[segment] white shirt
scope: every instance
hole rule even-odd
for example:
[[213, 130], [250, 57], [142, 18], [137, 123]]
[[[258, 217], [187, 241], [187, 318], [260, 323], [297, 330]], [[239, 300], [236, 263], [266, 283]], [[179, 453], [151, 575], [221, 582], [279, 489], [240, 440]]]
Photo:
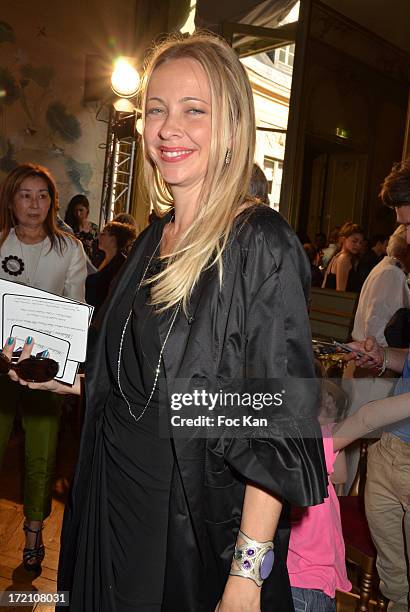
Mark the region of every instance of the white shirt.
[[322, 252], [321, 265], [324, 268], [326, 268], [328, 264], [336, 252], [337, 251], [337, 247], [338, 245], [333, 243], [329, 243], [328, 247], [324, 248]]
[[407, 285], [406, 276], [401, 268], [397, 266], [397, 262], [394, 258], [386, 256], [383, 260], [372, 269], [362, 288], [355, 317], [352, 338], [357, 341], [363, 340], [370, 335], [375, 337], [378, 343], [383, 346], [388, 346], [384, 333], [386, 325], [397, 310], [404, 307], [410, 308], [410, 291]]
[[[85, 301], [85, 281], [87, 274], [86, 259], [83, 247], [80, 241], [70, 236], [64, 236], [65, 243], [61, 254], [57, 242], [50, 252], [50, 241], [47, 236], [41, 243], [30, 245], [23, 243], [17, 238], [14, 229], [11, 229], [8, 236], [0, 249], [0, 278], [18, 282], [73, 299], [81, 301]], [[12, 275], [3, 268], [8, 268], [6, 260], [10, 255], [23, 261], [24, 267], [19, 275]], [[20, 270], [22, 266], [16, 259], [14, 269]]]

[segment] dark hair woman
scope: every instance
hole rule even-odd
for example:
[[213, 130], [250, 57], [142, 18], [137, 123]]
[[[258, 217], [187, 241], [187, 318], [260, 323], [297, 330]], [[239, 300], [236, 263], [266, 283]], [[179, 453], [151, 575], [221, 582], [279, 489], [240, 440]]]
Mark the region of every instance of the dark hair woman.
[[124, 213], [119, 213], [114, 217], [113, 221], [124, 224], [131, 225], [135, 227], [137, 231], [138, 234], [139, 232], [139, 226], [136, 220], [132, 214], [122, 212]]
[[264, 173], [258, 164], [254, 163], [253, 166], [251, 178], [249, 191], [249, 195], [255, 198], [258, 202], [270, 205], [269, 196], [269, 184]]
[[[128, 610], [226, 612], [230, 610], [292, 612], [293, 606], [284, 559], [287, 529], [277, 528], [282, 506], [319, 504], [326, 494], [326, 479], [315, 398], [296, 379], [314, 377], [311, 343], [306, 303], [310, 282], [309, 264], [297, 237], [283, 218], [267, 206], [250, 202], [248, 192], [251, 177], [256, 133], [252, 90], [245, 71], [234, 50], [224, 41], [212, 35], [196, 34], [191, 37], [170, 38], [156, 49], [146, 67], [142, 88], [143, 148], [145, 184], [158, 217], [138, 238], [98, 321], [98, 338], [91, 342], [85, 379], [87, 403], [81, 455], [62, 535], [59, 588], [69, 591], [72, 612], [121, 612]], [[206, 397], [217, 395], [216, 413], [225, 416], [224, 400], [231, 390], [251, 394], [259, 389], [272, 390], [278, 378], [288, 386], [292, 400], [263, 411], [270, 425], [258, 432], [246, 425], [233, 432], [227, 426], [214, 430], [212, 417], [204, 429], [192, 417], [181, 431], [177, 422], [185, 415], [210, 417]], [[177, 412], [181, 388], [189, 394], [183, 398], [206, 398]], [[36, 387], [66, 391], [54, 381]], [[300, 390], [299, 400], [294, 395], [295, 386]]]
[[136, 238], [137, 231], [134, 226], [117, 222], [110, 222], [104, 228], [99, 237], [99, 248], [104, 254], [104, 259], [97, 272], [88, 276], [86, 282], [86, 303], [95, 306], [94, 317], [108, 295], [111, 283], [125, 261], [129, 246]]
[[364, 239], [364, 232], [360, 226], [351, 222], [347, 222], [341, 228], [339, 234], [339, 239], [341, 243], [341, 248], [332, 258], [327, 267], [322, 287], [332, 289], [339, 291], [354, 291], [356, 284], [355, 273], [356, 271], [355, 266], [361, 253], [362, 246]]
[[[86, 259], [81, 243], [75, 238], [59, 230], [56, 224], [56, 215], [58, 207], [58, 196], [54, 180], [46, 168], [32, 164], [23, 164], [11, 171], [2, 184], [0, 195], [0, 278], [19, 282], [77, 300], [84, 300], [84, 288], [86, 273]], [[0, 380], [0, 462], [7, 445], [17, 406], [21, 406], [23, 427], [25, 431], [26, 465], [24, 504], [26, 543], [23, 555], [25, 569], [39, 571], [44, 554], [41, 533], [43, 520], [49, 515], [51, 508], [51, 494], [61, 401], [59, 396], [51, 392], [40, 394], [3, 376]], [[12, 351], [15, 341], [10, 337], [8, 344]], [[33, 340], [29, 337], [26, 342], [30, 345]]]
[[103, 254], [98, 249], [98, 235], [99, 231], [97, 225], [88, 219], [90, 208], [89, 200], [84, 194], [77, 194], [71, 198], [66, 211], [64, 220], [73, 230], [75, 235], [82, 243], [86, 254], [97, 269], [103, 258]]
[[323, 282], [323, 276], [317, 264], [318, 258], [318, 251], [315, 245], [311, 243], [305, 243], [303, 247], [309, 260], [311, 268], [311, 287], [321, 287]]

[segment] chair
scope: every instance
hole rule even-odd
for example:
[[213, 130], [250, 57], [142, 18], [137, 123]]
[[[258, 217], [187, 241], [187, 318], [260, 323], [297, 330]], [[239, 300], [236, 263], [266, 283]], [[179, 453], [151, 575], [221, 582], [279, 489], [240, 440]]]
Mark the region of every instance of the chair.
[[310, 295], [309, 316], [313, 338], [324, 338], [328, 337], [333, 338], [341, 342], [345, 342], [349, 339], [351, 331], [353, 327], [355, 313], [358, 300], [358, 294], [356, 293], [338, 291], [331, 289], [325, 289], [313, 287]]
[[[360, 592], [357, 597], [356, 612], [368, 612], [372, 585], [377, 574], [375, 562], [376, 558], [376, 550], [372, 541], [365, 513], [364, 502], [364, 490], [366, 477], [368, 440], [362, 439], [360, 445], [360, 457], [357, 472], [348, 495], [339, 497], [342, 527], [346, 553], [346, 560], [354, 565], [359, 567], [361, 571]], [[379, 593], [375, 610], [382, 611], [387, 609], [387, 600]]]

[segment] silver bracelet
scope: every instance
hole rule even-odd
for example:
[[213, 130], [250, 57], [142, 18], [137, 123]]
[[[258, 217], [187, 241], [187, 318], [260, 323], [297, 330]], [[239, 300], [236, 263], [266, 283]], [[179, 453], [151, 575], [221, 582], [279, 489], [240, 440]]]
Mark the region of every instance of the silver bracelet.
[[273, 542], [271, 541], [260, 542], [250, 538], [239, 529], [239, 537], [243, 539], [245, 543], [241, 545], [236, 545], [235, 548], [230, 575], [251, 579], [260, 587], [265, 579], [269, 576], [272, 570], [274, 561]]
[[379, 377], [383, 375], [386, 370], [388, 366], [388, 362], [387, 347], [383, 347], [383, 361], [381, 366], [379, 369], [378, 375]]

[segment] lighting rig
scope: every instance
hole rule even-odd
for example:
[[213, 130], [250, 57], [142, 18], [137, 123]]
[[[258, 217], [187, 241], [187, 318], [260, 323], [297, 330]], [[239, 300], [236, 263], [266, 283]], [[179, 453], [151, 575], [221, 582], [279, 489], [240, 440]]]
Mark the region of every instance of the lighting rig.
[[135, 65], [134, 58], [121, 56], [116, 60], [111, 77], [111, 88], [117, 98], [110, 106], [107, 134], [100, 219], [101, 228], [119, 212], [130, 212], [135, 162], [136, 149], [139, 137], [136, 126], [138, 111], [133, 101], [139, 89], [140, 77]]

